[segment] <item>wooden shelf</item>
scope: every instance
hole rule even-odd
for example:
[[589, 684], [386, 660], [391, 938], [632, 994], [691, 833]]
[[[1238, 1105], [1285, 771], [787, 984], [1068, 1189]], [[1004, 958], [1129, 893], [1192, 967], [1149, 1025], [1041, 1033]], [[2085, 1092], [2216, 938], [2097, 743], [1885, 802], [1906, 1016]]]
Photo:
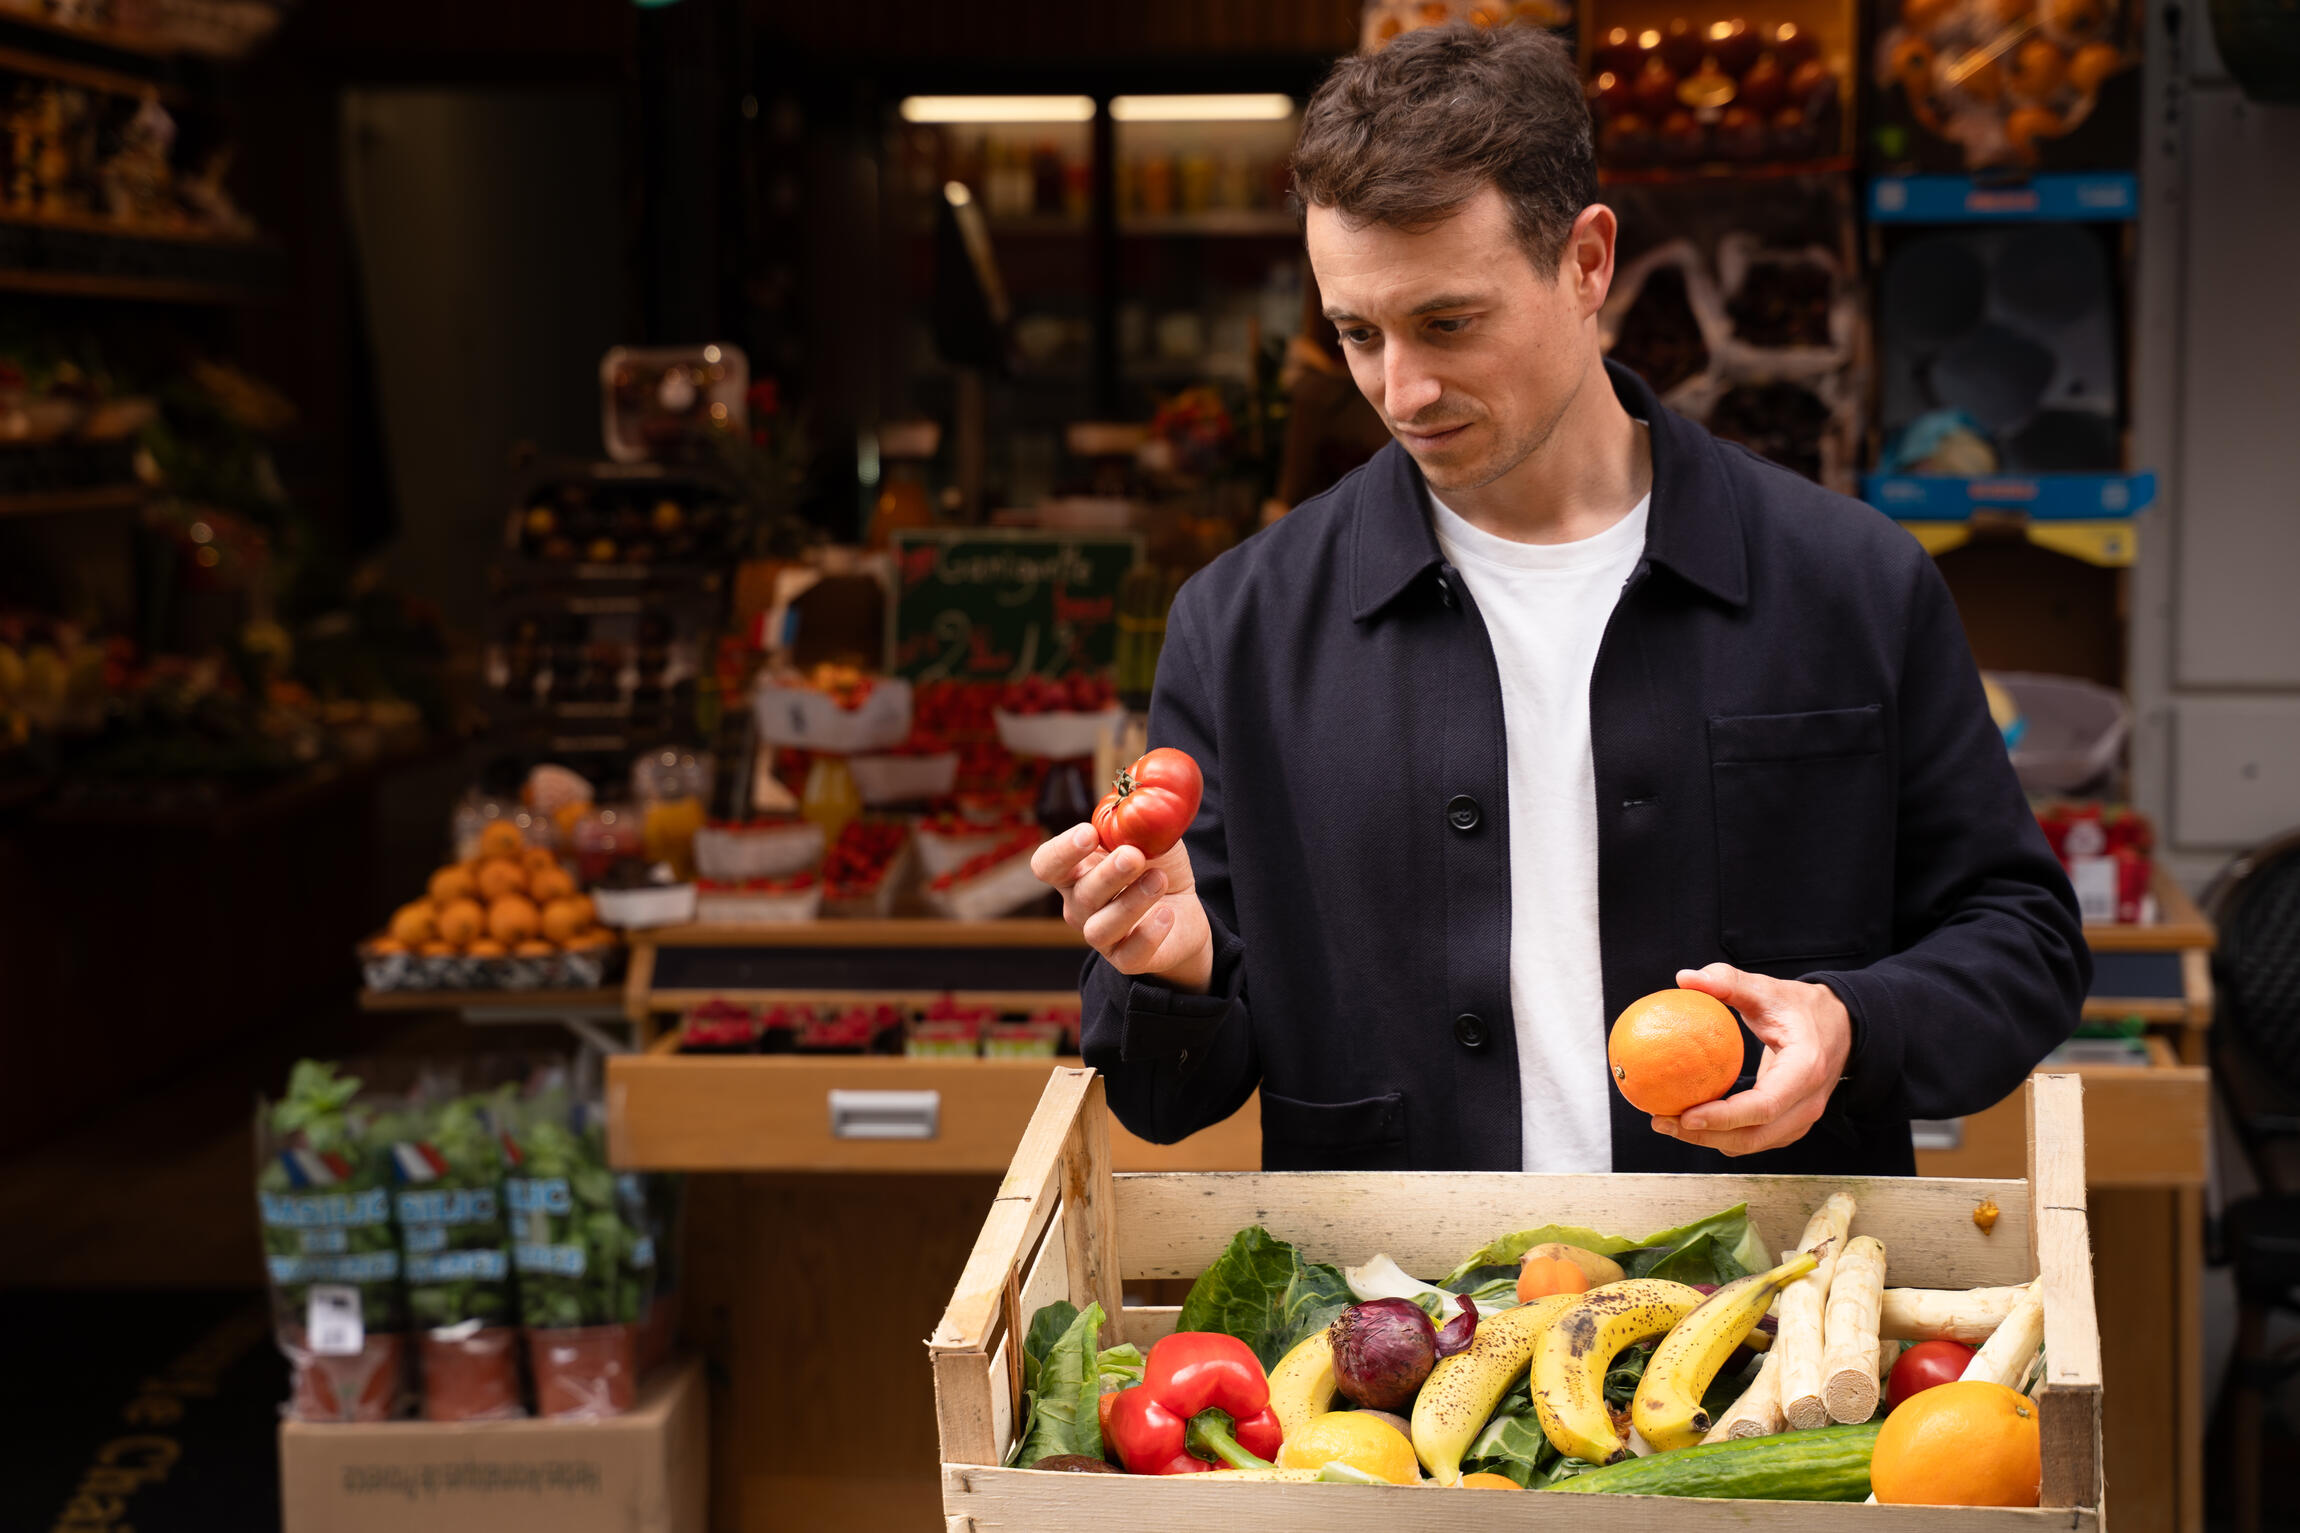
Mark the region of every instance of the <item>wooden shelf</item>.
[[[641, 1055], [616, 1056], [606, 1061], [610, 1161], [620, 1168], [649, 1170], [999, 1173], [1007, 1168], [1053, 1069], [1081, 1063], [1070, 1059], [914, 1059], [882, 1056], [680, 1055], [667, 1036]], [[1175, 1146], [1154, 1146], [1109, 1123], [1115, 1165], [1122, 1170], [1215, 1171], [1260, 1168], [1259, 1103], [1252, 1101], [1228, 1120]], [[938, 1133], [931, 1139], [834, 1138], [829, 1093], [834, 1090], [938, 1092]]]
[[556, 1010], [598, 1014], [615, 1014], [621, 1012], [623, 996], [619, 987], [607, 987], [595, 989], [475, 990], [363, 990], [358, 1001], [363, 1011], [386, 1013], [447, 1011], [477, 1013], [497, 1010], [540, 1013]]
[[[0, 71], [26, 75], [113, 94], [137, 98], [149, 91], [171, 105], [185, 100], [183, 88], [154, 76], [140, 75], [96, 64], [52, 56], [20, 46], [0, 44]], [[23, 25], [30, 19], [11, 13], [0, 17], [0, 22]], [[72, 36], [85, 36], [84, 28], [59, 29]], [[0, 36], [5, 36], [6, 28], [0, 25]]]
[[231, 284], [176, 279], [121, 276], [108, 274], [0, 268], [0, 290], [45, 295], [183, 304], [238, 305], [272, 302], [274, 298], [260, 289]]
[[[2149, 1065], [2050, 1065], [2048, 1073], [2077, 1074], [2084, 1079], [2087, 1183], [2094, 1188], [2201, 1188], [2208, 1174], [2210, 1131], [2209, 1071], [2178, 1063], [2166, 1040], [2151, 1038]], [[2026, 1132], [2022, 1094], [2017, 1092], [1991, 1108], [1963, 1119], [1963, 1143], [1955, 1150], [1922, 1150], [1917, 1153], [1917, 1174], [1927, 1177], [1990, 1177], [2019, 1175], [2026, 1166]]]
[[0, 210], [0, 226], [96, 235], [117, 239], [258, 249], [261, 243], [252, 237], [186, 227], [157, 228], [125, 224], [94, 214], [65, 213], [47, 214]]
[[1292, 213], [1277, 209], [1222, 209], [1157, 217], [1141, 215], [1121, 219], [1118, 232], [1125, 238], [1170, 237], [1197, 237], [1296, 238], [1300, 231]]
[[2216, 931], [2175, 877], [2159, 862], [2153, 872], [2151, 889], [2157, 901], [2159, 919], [2153, 923], [2087, 923], [2084, 930], [2088, 944], [2096, 951], [2157, 952], [2193, 949], [2211, 950], [2216, 944]]
[[894, 918], [886, 919], [827, 919], [805, 922], [730, 924], [692, 924], [633, 932], [632, 944], [665, 947], [965, 947], [1085, 947], [1081, 936], [1059, 919], [1035, 918], [965, 921], [929, 918]]
[[25, 492], [14, 494], [0, 493], [0, 518], [65, 513], [133, 509], [143, 504], [152, 493], [140, 484], [129, 483], [81, 488]]

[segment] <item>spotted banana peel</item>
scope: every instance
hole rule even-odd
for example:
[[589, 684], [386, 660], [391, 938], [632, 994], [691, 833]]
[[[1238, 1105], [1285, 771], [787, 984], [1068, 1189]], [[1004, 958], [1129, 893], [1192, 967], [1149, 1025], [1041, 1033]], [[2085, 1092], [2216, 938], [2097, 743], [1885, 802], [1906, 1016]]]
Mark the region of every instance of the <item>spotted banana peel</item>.
[[1526, 1370], [1537, 1344], [1554, 1318], [1584, 1296], [1572, 1294], [1552, 1296], [1482, 1316], [1468, 1349], [1438, 1361], [1416, 1396], [1409, 1431], [1418, 1457], [1433, 1478], [1448, 1485], [1460, 1479], [1460, 1461], [1516, 1378]]
[[1532, 1403], [1545, 1435], [1561, 1454], [1602, 1466], [1626, 1458], [1630, 1452], [1606, 1405], [1602, 1385], [1613, 1360], [1623, 1349], [1666, 1334], [1702, 1305], [1705, 1296], [1692, 1287], [1667, 1280], [1646, 1278], [1605, 1285], [1578, 1296], [1548, 1323], [1531, 1356]]
[[1815, 1254], [1801, 1251], [1770, 1271], [1743, 1277], [1721, 1286], [1668, 1333], [1649, 1360], [1630, 1408], [1634, 1429], [1657, 1449], [1667, 1451], [1697, 1444], [1714, 1424], [1700, 1403], [1712, 1380], [1736, 1348], [1748, 1338], [1782, 1289], [1817, 1266]]

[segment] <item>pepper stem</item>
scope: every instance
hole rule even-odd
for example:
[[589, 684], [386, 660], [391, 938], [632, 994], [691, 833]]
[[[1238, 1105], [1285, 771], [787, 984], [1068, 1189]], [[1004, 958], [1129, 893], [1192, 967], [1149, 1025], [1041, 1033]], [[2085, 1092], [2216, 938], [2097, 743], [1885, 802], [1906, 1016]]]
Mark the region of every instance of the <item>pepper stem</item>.
[[1268, 1469], [1276, 1466], [1241, 1447], [1234, 1437], [1234, 1417], [1219, 1408], [1209, 1408], [1190, 1419], [1184, 1443], [1189, 1454], [1204, 1459], [1216, 1459], [1234, 1469]]

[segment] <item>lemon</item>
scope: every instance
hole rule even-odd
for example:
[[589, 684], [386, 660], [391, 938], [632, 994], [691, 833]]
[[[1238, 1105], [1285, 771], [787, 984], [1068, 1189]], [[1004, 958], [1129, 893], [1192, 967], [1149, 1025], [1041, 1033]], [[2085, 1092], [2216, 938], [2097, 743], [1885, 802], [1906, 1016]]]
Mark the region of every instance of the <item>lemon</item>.
[[1501, 1474], [1489, 1472], [1479, 1472], [1466, 1475], [1458, 1482], [1460, 1486], [1468, 1488], [1521, 1489], [1515, 1481]]
[[1277, 1461], [1280, 1467], [1316, 1470], [1337, 1461], [1361, 1472], [1398, 1485], [1417, 1483], [1420, 1477], [1417, 1457], [1407, 1438], [1378, 1416], [1366, 1412], [1337, 1411], [1315, 1416], [1284, 1441]]

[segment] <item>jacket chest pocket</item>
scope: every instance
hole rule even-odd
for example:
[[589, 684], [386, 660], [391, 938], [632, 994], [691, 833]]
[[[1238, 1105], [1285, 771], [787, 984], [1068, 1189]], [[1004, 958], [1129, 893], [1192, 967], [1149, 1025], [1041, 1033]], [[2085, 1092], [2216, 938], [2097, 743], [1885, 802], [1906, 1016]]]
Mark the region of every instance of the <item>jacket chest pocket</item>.
[[1859, 708], [1710, 719], [1709, 738], [1717, 839], [1721, 943], [1728, 956], [1745, 965], [1853, 956], [1883, 949], [1890, 927], [1894, 811], [1892, 778], [1880, 705]]

